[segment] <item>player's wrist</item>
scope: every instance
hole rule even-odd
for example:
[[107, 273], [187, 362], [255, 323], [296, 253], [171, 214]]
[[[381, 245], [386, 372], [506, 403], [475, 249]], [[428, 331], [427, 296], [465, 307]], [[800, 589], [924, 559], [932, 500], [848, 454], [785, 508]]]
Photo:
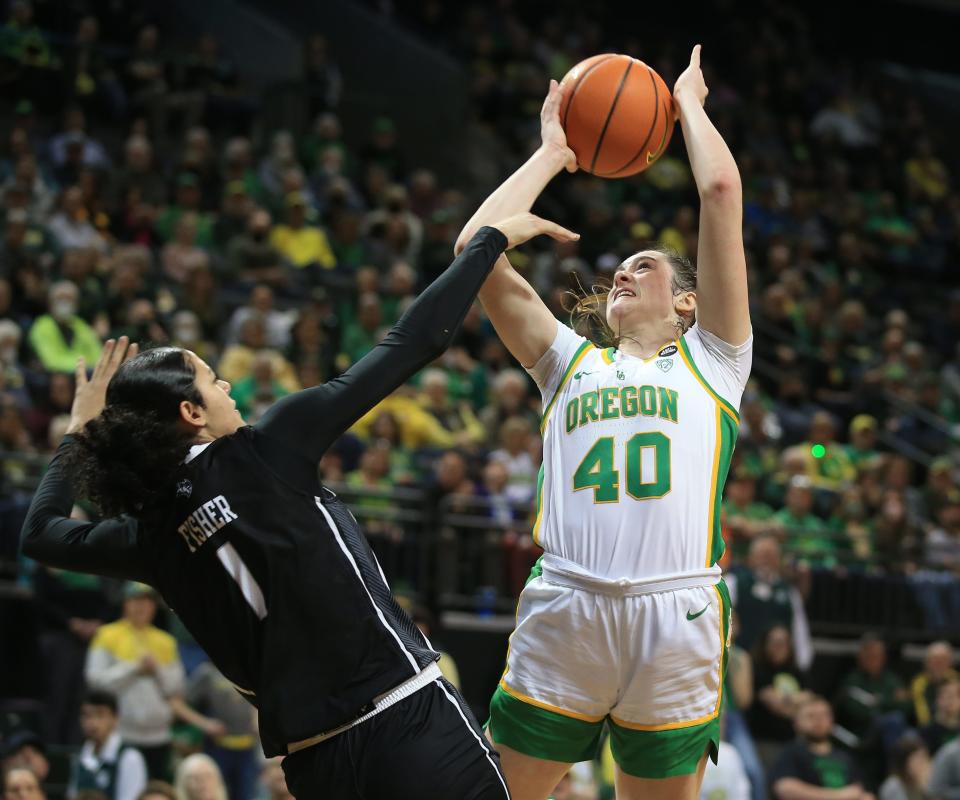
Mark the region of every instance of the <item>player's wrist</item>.
[[703, 108], [703, 103], [693, 89], [686, 89], [682, 88], [674, 92], [673, 97], [678, 116], [682, 116], [692, 110], [698, 110]]
[[550, 167], [555, 175], [564, 169], [567, 160], [569, 151], [568, 147], [549, 143], [542, 143], [534, 155], [534, 158]]

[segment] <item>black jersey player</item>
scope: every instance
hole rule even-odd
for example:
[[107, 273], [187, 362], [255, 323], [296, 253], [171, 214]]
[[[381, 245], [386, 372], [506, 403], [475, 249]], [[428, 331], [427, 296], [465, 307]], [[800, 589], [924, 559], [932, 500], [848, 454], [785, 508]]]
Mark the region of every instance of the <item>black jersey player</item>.
[[[317, 480], [317, 463], [328, 446], [358, 418], [446, 349], [500, 252], [541, 233], [568, 240], [575, 235], [527, 213], [481, 230], [451, 266], [419, 296], [385, 339], [341, 377], [281, 399], [253, 426], [245, 425], [229, 396], [229, 385], [192, 352], [166, 346], [140, 353], [124, 339], [108, 343], [89, 381], [81, 363], [69, 434], [58, 450], [34, 498], [23, 530], [23, 553], [51, 566], [144, 582], [156, 587], [220, 670], [257, 709], [265, 755], [283, 755], [289, 787], [297, 798], [485, 799], [509, 796], [494, 753], [454, 688], [440, 677], [435, 651], [393, 599], [382, 572], [349, 509]], [[107, 517], [96, 524], [69, 519], [75, 493], [93, 500]]]

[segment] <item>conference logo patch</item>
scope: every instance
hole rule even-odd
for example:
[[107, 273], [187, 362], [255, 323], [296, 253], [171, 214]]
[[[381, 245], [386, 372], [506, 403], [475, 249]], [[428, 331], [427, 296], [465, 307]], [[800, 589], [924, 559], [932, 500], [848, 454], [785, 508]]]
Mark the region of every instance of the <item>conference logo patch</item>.
[[661, 357], [668, 357], [673, 355], [677, 353], [678, 349], [676, 345], [670, 344], [662, 349], [658, 354]]

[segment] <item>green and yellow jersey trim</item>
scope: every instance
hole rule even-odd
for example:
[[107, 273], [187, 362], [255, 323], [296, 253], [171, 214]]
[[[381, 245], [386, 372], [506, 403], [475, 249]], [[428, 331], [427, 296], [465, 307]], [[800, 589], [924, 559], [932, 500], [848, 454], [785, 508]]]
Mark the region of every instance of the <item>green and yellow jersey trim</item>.
[[720, 405], [725, 413], [731, 416], [736, 424], [739, 425], [740, 419], [739, 414], [733, 405], [719, 395], [707, 382], [695, 364], [685, 340], [682, 337], [679, 341], [679, 351], [684, 362], [698, 381], [703, 387]]
[[590, 341], [584, 341], [575, 353], [570, 363], [562, 377], [550, 401], [544, 410], [541, 420], [540, 429], [541, 434], [543, 434], [552, 411], [557, 399], [560, 395], [563, 388], [577, 366], [583, 359], [588, 352], [595, 348]]

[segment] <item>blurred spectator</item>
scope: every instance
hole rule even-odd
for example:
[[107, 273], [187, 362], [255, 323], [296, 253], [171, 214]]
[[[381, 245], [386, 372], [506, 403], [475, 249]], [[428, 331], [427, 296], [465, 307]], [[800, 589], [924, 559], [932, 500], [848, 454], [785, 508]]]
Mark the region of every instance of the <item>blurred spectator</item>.
[[101, 234], [89, 219], [89, 213], [83, 204], [83, 194], [80, 186], [71, 186], [62, 193], [60, 204], [60, 210], [51, 217], [47, 226], [54, 239], [61, 249], [74, 248], [91, 248], [97, 250], [105, 250], [106, 244]]
[[147, 773], [145, 761], [138, 750], [123, 743], [117, 730], [117, 700], [111, 693], [93, 690], [87, 693], [81, 705], [81, 723], [84, 734], [84, 744], [74, 761], [68, 792], [69, 797], [76, 797], [81, 791], [94, 790], [102, 792], [110, 800], [136, 800], [147, 785]]
[[230, 800], [253, 800], [256, 780], [258, 742], [255, 711], [228, 680], [210, 662], [206, 661], [196, 668], [190, 677], [186, 693], [186, 702], [207, 717], [207, 724], [205, 750], [216, 762], [222, 775]]
[[[764, 800], [766, 796], [766, 780], [763, 767], [752, 736], [747, 724], [745, 715], [754, 701], [753, 664], [750, 654], [734, 643], [728, 649], [728, 667], [726, 677], [723, 722], [724, 739], [735, 748], [750, 783], [750, 796], [755, 800]], [[738, 615], [734, 612], [731, 616], [731, 625], [735, 640], [739, 623]]]
[[476, 487], [469, 477], [466, 458], [458, 450], [448, 450], [434, 464], [434, 492], [437, 502], [445, 501], [451, 510], [464, 509], [469, 505], [469, 499], [476, 495]]
[[172, 698], [182, 695], [184, 687], [184, 673], [173, 637], [153, 626], [158, 600], [154, 590], [142, 584], [129, 584], [125, 592], [123, 616], [119, 621], [102, 626], [92, 640], [87, 657], [86, 678], [91, 688], [111, 692], [117, 696], [119, 712], [118, 732], [124, 743], [136, 747], [144, 755], [150, 778], [163, 778], [168, 774], [171, 749]]
[[489, 457], [491, 461], [503, 463], [507, 468], [509, 477], [506, 495], [511, 502], [518, 505], [529, 504], [534, 495], [538, 467], [530, 453], [532, 432], [528, 421], [521, 417], [514, 417], [506, 420], [501, 427], [500, 438], [501, 448], [493, 451]]
[[266, 341], [266, 331], [264, 321], [259, 317], [249, 317], [241, 327], [238, 343], [230, 346], [224, 350], [219, 366], [218, 371], [221, 378], [231, 383], [238, 383], [252, 374], [254, 362], [259, 354], [269, 358], [273, 366], [273, 379], [289, 393], [300, 389], [293, 366], [286, 360], [278, 350], [268, 347]]
[[174, 787], [170, 784], [163, 781], [156, 780], [152, 780], [147, 782], [145, 789], [136, 800], [182, 800]]
[[717, 765], [708, 758], [700, 791], [700, 800], [709, 800], [719, 797], [729, 800], [751, 800], [751, 786], [740, 755], [735, 747], [725, 739], [723, 718], [721, 716], [721, 739], [719, 746]]
[[855, 468], [860, 469], [862, 464], [873, 464], [881, 455], [876, 448], [878, 425], [876, 418], [865, 414], [855, 416], [849, 426], [850, 443], [844, 447], [845, 452]]
[[[797, 708], [795, 726], [798, 740], [783, 749], [771, 773], [772, 794], [778, 800], [791, 800], [798, 797], [849, 798], [853, 800], [873, 800], [873, 795], [864, 790], [859, 771], [850, 755], [834, 747], [830, 740], [833, 723], [833, 715], [829, 703], [821, 697], [810, 696]], [[816, 793], [817, 788], [834, 791]]]
[[838, 721], [858, 737], [863, 738], [878, 721], [882, 715], [894, 713], [901, 715], [905, 726], [905, 717], [909, 710], [909, 693], [898, 676], [887, 667], [887, 655], [885, 641], [875, 634], [866, 634], [861, 638], [856, 667], [842, 679], [834, 706]]
[[807, 669], [813, 658], [808, 623], [801, 594], [786, 578], [783, 566], [781, 549], [775, 537], [762, 534], [751, 543], [747, 565], [735, 567], [726, 577], [732, 603], [738, 615], [738, 630], [737, 643], [746, 650], [752, 650], [772, 626], [781, 625], [790, 630], [799, 665]]
[[381, 336], [382, 313], [379, 297], [372, 292], [365, 292], [359, 296], [357, 303], [357, 315], [355, 320], [347, 323], [344, 329], [341, 345], [341, 349], [346, 365], [355, 363], [367, 352], [378, 343]]
[[293, 796], [288, 789], [281, 764], [282, 758], [272, 758], [265, 761], [261, 772], [260, 783], [264, 790], [262, 800], [293, 800]]
[[449, 378], [445, 372], [434, 367], [423, 372], [421, 382], [423, 393], [421, 400], [422, 408], [436, 420], [444, 430], [451, 435], [453, 443], [462, 447], [469, 447], [477, 445], [483, 440], [484, 429], [466, 402], [454, 402], [449, 395]]
[[46, 781], [50, 773], [51, 767], [48, 759], [46, 745], [38, 735], [28, 730], [18, 730], [8, 735], [3, 741], [2, 758], [0, 762], [0, 770], [25, 769], [35, 776], [41, 785]]
[[856, 469], [846, 450], [835, 441], [836, 429], [832, 415], [822, 411], [816, 413], [812, 420], [806, 441], [797, 447], [808, 457], [808, 471], [814, 485], [828, 489], [836, 490], [851, 482], [855, 478]]
[[110, 161], [102, 144], [88, 135], [87, 131], [86, 116], [83, 110], [76, 105], [67, 109], [64, 114], [64, 128], [63, 132], [53, 137], [50, 142], [50, 161], [56, 167], [62, 166], [67, 160], [69, 148], [75, 144], [80, 147], [81, 157], [81, 163], [85, 166], [97, 169], [103, 169], [109, 166]]
[[759, 743], [786, 742], [793, 736], [794, 722], [798, 710], [810, 695], [806, 690], [806, 677], [797, 664], [794, 655], [789, 631], [785, 626], [777, 624], [768, 629], [755, 648], [753, 653], [754, 673], [754, 701], [748, 713], [750, 728]]
[[211, 757], [205, 754], [195, 753], [184, 759], [177, 768], [176, 773], [175, 785], [181, 800], [232, 800], [228, 795], [222, 776], [216, 763]]
[[[925, 558], [928, 564], [936, 568], [946, 569], [956, 573], [960, 570], [960, 491], [952, 491], [941, 503], [935, 517], [937, 524], [927, 533]], [[959, 609], [950, 609], [954, 612]]]
[[960, 681], [954, 680], [948, 680], [940, 685], [936, 694], [936, 701], [933, 719], [926, 725], [920, 727], [919, 734], [931, 754], [935, 755], [943, 744], [956, 738], [960, 733]]
[[245, 231], [233, 237], [228, 244], [226, 261], [228, 268], [226, 275], [229, 280], [248, 284], [253, 283], [261, 283], [277, 289], [285, 287], [289, 281], [289, 274], [284, 264], [283, 255], [270, 241], [271, 216], [265, 209], [254, 209], [247, 218]]
[[165, 208], [158, 216], [156, 222], [156, 230], [162, 241], [167, 242], [174, 238], [180, 220], [184, 215], [192, 214], [194, 223], [193, 230], [193, 242], [187, 242], [207, 249], [213, 245], [213, 217], [201, 209], [202, 194], [199, 179], [194, 172], [183, 172], [177, 177], [175, 200], [173, 204]]
[[26, 768], [15, 767], [8, 770], [4, 773], [4, 800], [45, 800], [46, 796], [41, 787], [41, 783], [33, 772]]
[[910, 689], [913, 705], [913, 715], [918, 726], [927, 726], [932, 720], [933, 716], [932, 712], [939, 687], [946, 682], [960, 680], [960, 673], [953, 669], [954, 655], [951, 645], [943, 640], [931, 643], [927, 648], [924, 659], [924, 668], [911, 682]]
[[930, 754], [922, 741], [914, 735], [907, 735], [898, 740], [891, 757], [891, 774], [880, 787], [878, 794], [878, 800], [933, 800], [934, 796], [928, 789], [931, 776], [931, 766]]
[[841, 546], [836, 537], [829, 532], [823, 520], [813, 514], [813, 485], [809, 477], [802, 476], [793, 476], [788, 483], [784, 508], [774, 514], [773, 520], [781, 525], [786, 532], [785, 542], [788, 549], [802, 558], [811, 565], [829, 567], [835, 566]]
[[[309, 224], [307, 220], [307, 198], [300, 192], [292, 192], [285, 198], [286, 212], [286, 223], [274, 225], [270, 235], [270, 242], [295, 268], [302, 269], [315, 265], [325, 270], [331, 269], [337, 265], [337, 261], [324, 230], [316, 225]], [[316, 283], [318, 279], [314, 277], [310, 283]]]
[[539, 415], [526, 404], [529, 380], [519, 369], [507, 369], [498, 373], [492, 384], [490, 403], [479, 411], [478, 418], [485, 428], [487, 441], [492, 441], [499, 435], [502, 425], [508, 418], [517, 417], [525, 418], [534, 426], [539, 427]]
[[254, 356], [248, 376], [240, 379], [232, 386], [230, 394], [236, 403], [237, 409], [248, 424], [254, 424], [273, 403], [291, 392], [275, 379], [275, 366], [272, 353], [262, 350]]
[[342, 88], [342, 78], [339, 68], [334, 61], [330, 59], [326, 38], [319, 34], [314, 34], [307, 39], [304, 49], [303, 78], [310, 116], [312, 117], [321, 111], [336, 109], [339, 104]]
[[83, 670], [88, 645], [104, 622], [115, 617], [115, 608], [109, 597], [107, 581], [100, 577], [39, 566], [33, 576], [33, 584], [41, 614], [39, 641], [44, 657], [47, 690], [45, 700], [45, 736], [51, 742], [75, 745], [80, 743], [80, 701], [83, 690]]
[[930, 792], [934, 798], [953, 798], [960, 795], [960, 739], [955, 739], [941, 748], [934, 758], [932, 766], [929, 787]]
[[73, 372], [77, 365], [77, 359], [82, 357], [90, 368], [95, 364], [101, 349], [99, 339], [91, 327], [77, 315], [79, 292], [73, 283], [61, 281], [51, 287], [48, 297], [49, 313], [39, 316], [31, 326], [28, 337], [31, 346], [45, 369], [52, 372]]
[[258, 316], [264, 321], [267, 345], [272, 348], [285, 349], [291, 342], [292, 315], [275, 309], [275, 299], [273, 291], [267, 285], [257, 285], [251, 291], [248, 304], [237, 308], [230, 320], [226, 338], [226, 344], [233, 344], [238, 340], [240, 330], [246, 320], [253, 316]]
[[175, 223], [173, 237], [161, 250], [161, 262], [165, 275], [176, 284], [184, 283], [192, 271], [208, 268], [209, 259], [205, 250], [197, 245], [198, 217], [194, 212], [181, 214]]
[[132, 190], [136, 190], [141, 201], [154, 208], [160, 207], [166, 199], [166, 187], [162, 174], [155, 168], [153, 146], [148, 137], [138, 134], [133, 134], [126, 141], [124, 150], [125, 158], [124, 166], [118, 169], [113, 173], [110, 191], [112, 209], [117, 210]]
[[745, 467], [741, 466], [735, 469], [728, 478], [721, 507], [727, 543], [734, 557], [739, 561], [745, 557], [752, 541], [762, 534], [778, 532], [779, 526], [772, 520], [774, 513], [773, 509], [765, 503], [756, 501], [756, 476]]

